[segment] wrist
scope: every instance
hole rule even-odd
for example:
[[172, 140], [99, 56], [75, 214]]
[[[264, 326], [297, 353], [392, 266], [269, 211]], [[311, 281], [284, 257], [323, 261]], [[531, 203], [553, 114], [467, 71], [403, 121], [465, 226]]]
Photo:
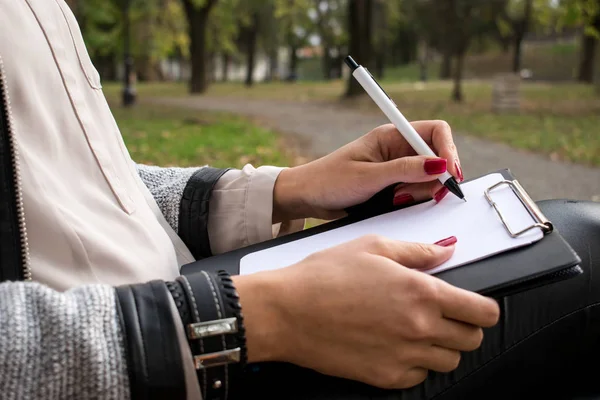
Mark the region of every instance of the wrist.
[[246, 344], [249, 363], [277, 361], [286, 361], [286, 344], [289, 334], [279, 302], [282, 285], [279, 284], [275, 278], [277, 274], [270, 272], [262, 272], [249, 275], [233, 277], [234, 284], [239, 295], [243, 310], [246, 333]]
[[304, 199], [306, 192], [306, 186], [301, 178], [302, 167], [285, 168], [280, 172], [275, 183], [273, 191], [273, 223], [278, 223], [280, 222], [306, 218], [310, 217], [310, 213]]

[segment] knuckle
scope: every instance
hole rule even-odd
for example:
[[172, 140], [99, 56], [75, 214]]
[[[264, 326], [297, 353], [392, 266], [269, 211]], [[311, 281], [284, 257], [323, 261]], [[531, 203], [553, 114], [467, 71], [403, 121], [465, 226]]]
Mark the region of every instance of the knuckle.
[[432, 324], [429, 319], [425, 314], [415, 314], [410, 320], [408, 327], [408, 339], [419, 341], [426, 341], [432, 337]]
[[412, 172], [412, 165], [409, 161], [408, 159], [404, 158], [398, 161], [398, 172], [399, 176], [407, 177], [408, 175], [409, 177]]
[[443, 130], [450, 132], [451, 132], [451, 127], [449, 123], [445, 120], [436, 120], [435, 122], [438, 127]]
[[426, 260], [428, 260], [432, 258], [435, 258], [437, 254], [436, 253], [433, 247], [433, 246], [422, 243], [417, 243], [415, 244], [416, 248], [416, 251], [422, 255]]
[[369, 234], [364, 237], [364, 239], [368, 247], [373, 251], [379, 253], [384, 253], [387, 248], [387, 246], [385, 238], [381, 236], [374, 234]]
[[418, 292], [418, 297], [422, 303], [433, 303], [437, 304], [440, 299], [440, 292], [438, 284], [435, 279], [421, 279], [415, 288]]

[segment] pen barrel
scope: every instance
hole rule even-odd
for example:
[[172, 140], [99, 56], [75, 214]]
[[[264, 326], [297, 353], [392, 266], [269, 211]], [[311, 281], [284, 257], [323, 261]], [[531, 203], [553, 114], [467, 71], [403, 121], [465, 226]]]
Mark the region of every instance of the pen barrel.
[[410, 123], [399, 110], [395, 104], [374, 80], [366, 69], [361, 66], [354, 71], [353, 75], [390, 121], [398, 130], [416, 152], [421, 155], [436, 156], [432, 149], [427, 144], [416, 131]]
[[[427, 156], [438, 157], [429, 146], [422, 138], [410, 123], [399, 110], [396, 105], [377, 83], [368, 71], [364, 67], [360, 66], [353, 73], [354, 78], [358, 81], [368, 94], [410, 145], [414, 149], [417, 154]], [[447, 171], [439, 177], [440, 182], [444, 183], [448, 179], [452, 177]]]

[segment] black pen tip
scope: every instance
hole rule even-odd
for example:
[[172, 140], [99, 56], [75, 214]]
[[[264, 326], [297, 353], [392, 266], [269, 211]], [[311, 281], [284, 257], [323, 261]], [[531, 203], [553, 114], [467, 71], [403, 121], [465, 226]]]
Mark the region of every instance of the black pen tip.
[[356, 70], [359, 66], [359, 64], [349, 55], [345, 58], [345, 62], [352, 71]]
[[449, 180], [448, 178], [444, 184], [449, 190], [452, 193], [458, 197], [466, 202], [465, 196], [464, 195], [459, 185], [455, 179], [454, 178], [450, 178]]

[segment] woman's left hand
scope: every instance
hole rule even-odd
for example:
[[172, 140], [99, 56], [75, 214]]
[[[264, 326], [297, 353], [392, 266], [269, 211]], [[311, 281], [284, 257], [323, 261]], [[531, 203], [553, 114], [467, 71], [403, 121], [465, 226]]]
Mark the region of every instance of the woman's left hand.
[[275, 185], [274, 196], [273, 222], [310, 217], [325, 219], [335, 219], [345, 215], [344, 209], [364, 202], [383, 189], [395, 183], [403, 182], [396, 187], [393, 203], [398, 206], [432, 198], [439, 202], [449, 191], [436, 179], [447, 170], [460, 182], [464, 180], [457, 151], [453, 141], [450, 126], [444, 121], [418, 121], [411, 124], [439, 157], [418, 156], [392, 124], [380, 126], [358, 139], [322, 158], [301, 166], [282, 170]]

